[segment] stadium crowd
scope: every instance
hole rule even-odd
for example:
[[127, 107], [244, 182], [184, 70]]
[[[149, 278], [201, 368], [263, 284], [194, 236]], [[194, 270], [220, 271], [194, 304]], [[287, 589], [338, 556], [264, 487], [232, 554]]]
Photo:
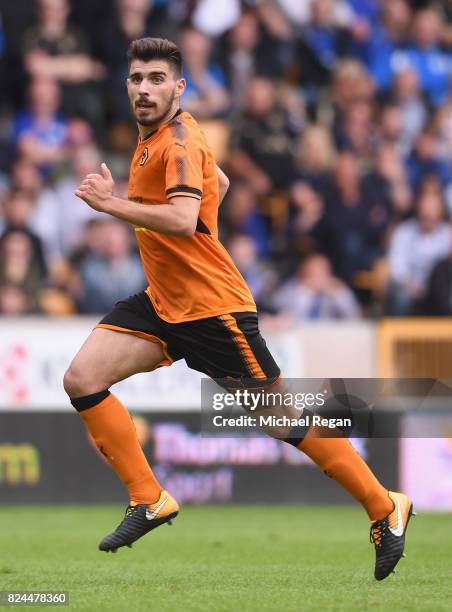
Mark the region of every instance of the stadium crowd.
[[39, 314], [106, 313], [118, 299], [143, 289], [145, 282], [131, 228], [92, 210], [74, 195], [74, 189], [88, 172], [98, 172], [101, 160], [107, 162], [116, 180], [116, 194], [126, 197], [128, 166], [137, 136], [126, 93], [127, 48], [131, 40], [148, 35], [175, 39], [182, 49], [187, 87], [181, 106], [201, 122], [219, 162], [232, 181], [230, 190], [220, 209], [221, 237], [251, 288], [260, 310], [293, 320], [418, 315], [452, 315], [452, 7], [449, 1], [367, 0], [13, 0], [0, 0], [0, 314]]

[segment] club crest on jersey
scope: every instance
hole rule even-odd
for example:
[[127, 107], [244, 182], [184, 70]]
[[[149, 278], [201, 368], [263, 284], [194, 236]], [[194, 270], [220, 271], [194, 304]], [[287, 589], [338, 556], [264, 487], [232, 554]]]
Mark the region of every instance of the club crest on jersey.
[[143, 151], [142, 155], [139, 161], [139, 165], [142, 166], [147, 162], [149, 155], [148, 147], [145, 147]]

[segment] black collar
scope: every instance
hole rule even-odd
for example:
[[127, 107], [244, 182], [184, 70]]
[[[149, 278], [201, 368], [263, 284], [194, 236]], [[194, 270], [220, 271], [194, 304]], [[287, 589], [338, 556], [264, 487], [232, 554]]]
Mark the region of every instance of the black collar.
[[181, 108], [178, 108], [174, 115], [164, 124], [163, 124], [154, 130], [149, 133], [146, 137], [140, 139], [140, 142], [144, 142], [154, 135], [159, 129], [165, 125], [169, 124], [172, 121], [179, 115], [183, 112]]

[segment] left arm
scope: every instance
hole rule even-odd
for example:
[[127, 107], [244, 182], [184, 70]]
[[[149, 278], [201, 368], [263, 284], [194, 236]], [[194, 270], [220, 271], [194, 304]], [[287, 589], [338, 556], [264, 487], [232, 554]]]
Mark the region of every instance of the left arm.
[[169, 199], [170, 204], [145, 205], [113, 196], [114, 181], [108, 167], [103, 163], [101, 167], [102, 175], [96, 174], [89, 174], [75, 192], [75, 195], [84, 200], [88, 205], [94, 209], [111, 215], [126, 222], [161, 233], [179, 236], [191, 236], [195, 233], [200, 205], [200, 200], [186, 196], [175, 196]]
[[228, 190], [230, 183], [229, 179], [228, 178], [218, 165], [217, 166], [217, 170], [219, 186], [219, 203], [221, 204]]

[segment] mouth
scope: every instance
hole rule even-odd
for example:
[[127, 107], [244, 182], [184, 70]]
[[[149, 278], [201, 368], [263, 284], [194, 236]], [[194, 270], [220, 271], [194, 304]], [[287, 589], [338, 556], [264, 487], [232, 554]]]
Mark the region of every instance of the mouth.
[[144, 101], [139, 101], [135, 103], [135, 109], [138, 110], [142, 110], [146, 111], [149, 110], [155, 106], [153, 103]]

